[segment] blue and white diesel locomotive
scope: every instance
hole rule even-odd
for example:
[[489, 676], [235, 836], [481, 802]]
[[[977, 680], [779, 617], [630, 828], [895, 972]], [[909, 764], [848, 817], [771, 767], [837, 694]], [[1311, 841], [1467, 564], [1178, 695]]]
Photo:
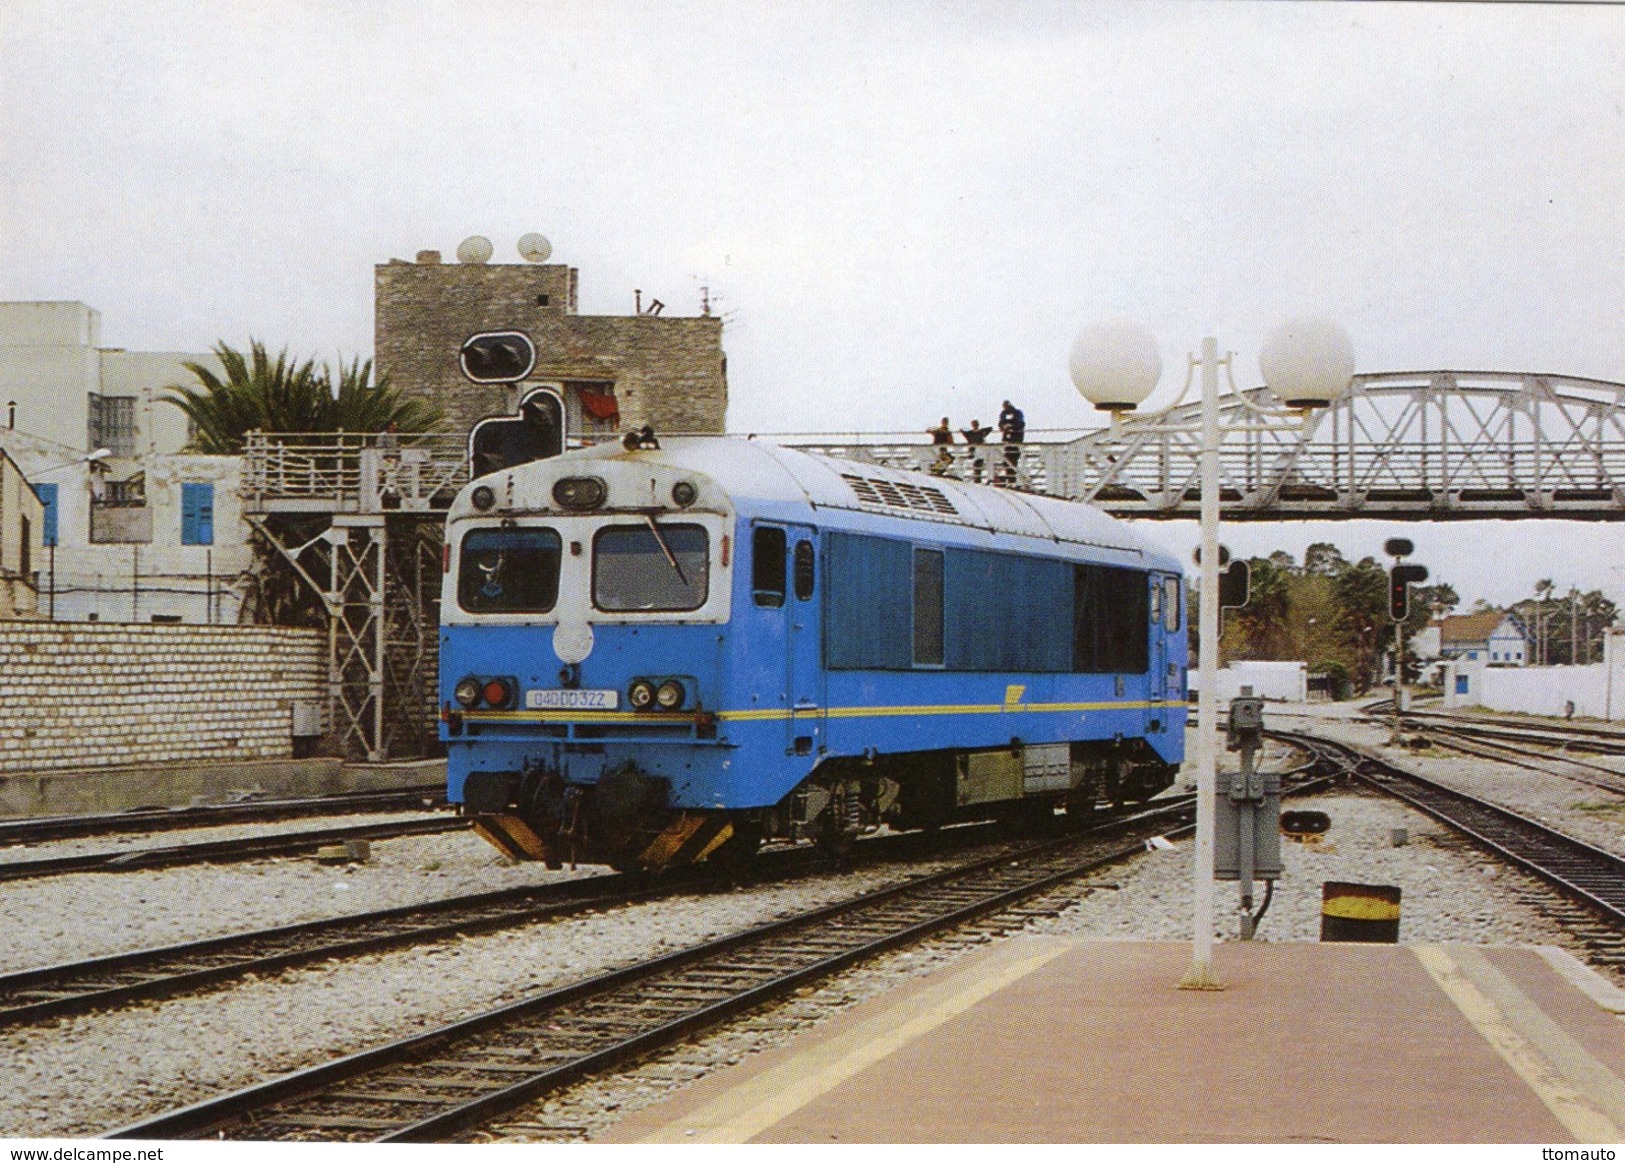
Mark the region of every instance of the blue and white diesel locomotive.
[[1141, 800], [1170, 785], [1182, 759], [1186, 705], [1182, 578], [1177, 562], [1126, 526], [1084, 505], [830, 458], [738, 438], [673, 438], [654, 451], [604, 445], [492, 473], [465, 486], [449, 512], [440, 651], [442, 738], [448, 750], [448, 794], [487, 839], [515, 858], [647, 868], [748, 857], [765, 838], [811, 837], [835, 848], [880, 823], [909, 829], [1004, 815], [1087, 814], [1099, 800]]

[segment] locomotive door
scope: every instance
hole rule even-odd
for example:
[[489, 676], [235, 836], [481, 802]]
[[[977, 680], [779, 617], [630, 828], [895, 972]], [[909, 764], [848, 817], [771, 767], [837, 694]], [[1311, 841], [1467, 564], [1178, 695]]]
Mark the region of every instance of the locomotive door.
[[1152, 704], [1146, 710], [1146, 729], [1148, 733], [1156, 733], [1166, 729], [1170, 709], [1160, 704], [1167, 698], [1168, 684], [1168, 637], [1166, 631], [1167, 620], [1164, 610], [1165, 591], [1162, 577], [1151, 573], [1148, 577], [1148, 631], [1149, 635], [1147, 685], [1147, 701]]
[[758, 683], [779, 693], [783, 701], [786, 755], [816, 755], [822, 747], [824, 710], [817, 595], [817, 532], [809, 526], [756, 521], [752, 526], [752, 601], [757, 608], [759, 633], [749, 663], [755, 669]]
[[786, 662], [790, 709], [787, 732], [787, 752], [796, 755], [817, 755], [822, 751], [825, 714], [817, 581], [817, 531], [810, 526], [788, 525], [790, 590], [784, 608], [786, 619]]

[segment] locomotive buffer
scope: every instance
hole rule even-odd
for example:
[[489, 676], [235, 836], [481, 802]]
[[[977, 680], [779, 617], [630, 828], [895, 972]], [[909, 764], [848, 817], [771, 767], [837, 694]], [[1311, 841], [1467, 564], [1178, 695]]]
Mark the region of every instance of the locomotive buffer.
[[[1226, 750], [1239, 753], [1239, 768], [1220, 783], [1215, 796], [1215, 879], [1239, 882], [1240, 939], [1251, 940], [1273, 893], [1273, 881], [1282, 875], [1279, 832], [1281, 779], [1277, 772], [1262, 772], [1257, 768], [1264, 728], [1262, 698], [1253, 695], [1251, 686], [1242, 686], [1240, 696], [1230, 702]], [[1253, 880], [1266, 881], [1266, 900], [1257, 913], [1253, 912]]]

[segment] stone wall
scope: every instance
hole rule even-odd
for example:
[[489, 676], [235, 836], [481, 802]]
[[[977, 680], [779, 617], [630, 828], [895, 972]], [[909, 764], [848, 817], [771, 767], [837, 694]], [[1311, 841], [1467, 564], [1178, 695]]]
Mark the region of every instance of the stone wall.
[[0, 625], [0, 774], [143, 764], [278, 759], [292, 756], [291, 718], [294, 701], [326, 700], [325, 638], [319, 631], [266, 627], [19, 622]]
[[611, 386], [620, 406], [619, 431], [651, 423], [659, 433], [719, 433], [724, 430], [727, 393], [721, 319], [711, 316], [577, 316], [575, 269], [560, 265], [512, 264], [445, 264], [425, 256], [417, 262], [393, 261], [375, 268], [375, 358], [378, 372], [407, 393], [430, 399], [445, 409], [455, 429], [466, 430], [485, 416], [513, 413], [516, 395], [500, 385], [473, 385], [460, 372], [457, 353], [467, 337], [483, 331], [516, 330], [528, 334], [537, 350], [537, 363], [526, 384], [578, 382]]

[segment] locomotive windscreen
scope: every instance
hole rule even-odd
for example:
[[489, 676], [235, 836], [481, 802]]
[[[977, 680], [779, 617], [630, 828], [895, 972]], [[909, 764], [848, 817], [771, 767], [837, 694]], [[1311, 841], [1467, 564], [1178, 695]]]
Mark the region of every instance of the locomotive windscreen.
[[655, 523], [644, 526], [614, 525], [601, 528], [593, 541], [593, 603], [598, 609], [606, 611], [684, 611], [698, 609], [708, 599], [708, 534], [701, 525]]
[[463, 538], [459, 565], [458, 600], [463, 609], [472, 613], [544, 613], [552, 610], [557, 600], [562, 541], [557, 531], [542, 526], [519, 529], [474, 528]]

